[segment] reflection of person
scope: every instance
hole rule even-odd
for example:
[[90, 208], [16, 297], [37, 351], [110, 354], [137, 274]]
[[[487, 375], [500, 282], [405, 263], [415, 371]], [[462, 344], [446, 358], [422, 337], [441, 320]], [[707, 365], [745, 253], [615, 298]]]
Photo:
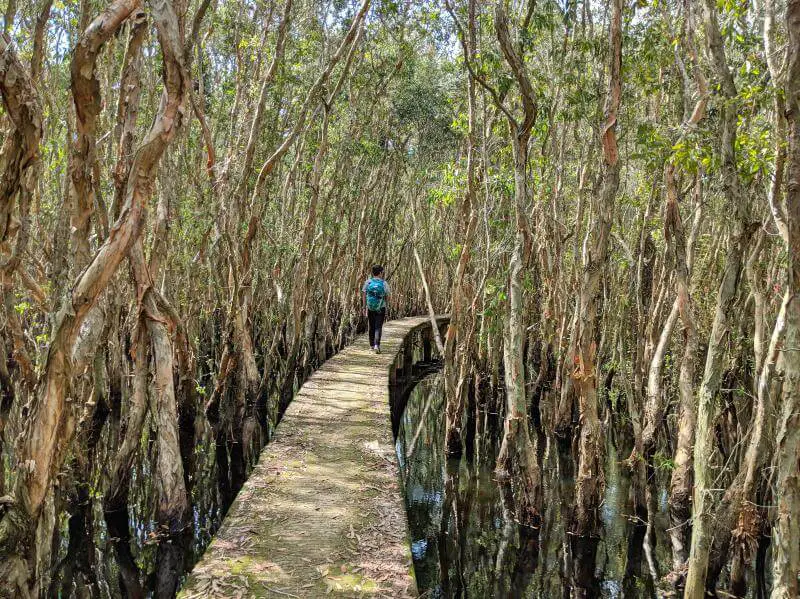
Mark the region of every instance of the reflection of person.
[[380, 346], [382, 327], [386, 316], [387, 304], [387, 300], [390, 293], [389, 287], [383, 277], [384, 273], [383, 267], [379, 265], [374, 265], [371, 270], [373, 275], [363, 284], [362, 290], [365, 300], [365, 304], [369, 326], [369, 337], [370, 347], [376, 353], [380, 353]]

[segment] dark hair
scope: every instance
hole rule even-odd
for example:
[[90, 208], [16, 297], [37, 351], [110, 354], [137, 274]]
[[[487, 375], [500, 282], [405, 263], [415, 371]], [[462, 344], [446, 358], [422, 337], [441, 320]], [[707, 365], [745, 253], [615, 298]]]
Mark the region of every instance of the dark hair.
[[375, 264], [372, 268], [371, 270], [373, 276], [377, 276], [381, 275], [384, 271], [384, 268], [380, 265]]

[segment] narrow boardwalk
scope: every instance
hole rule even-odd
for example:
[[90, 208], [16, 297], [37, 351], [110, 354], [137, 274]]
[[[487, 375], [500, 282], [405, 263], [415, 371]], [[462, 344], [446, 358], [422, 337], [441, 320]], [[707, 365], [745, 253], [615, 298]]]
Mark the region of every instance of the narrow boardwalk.
[[179, 597], [317, 597], [329, 595], [343, 597], [412, 597], [417, 595], [407, 535], [407, 521], [401, 492], [391, 427], [389, 397], [389, 371], [407, 335], [430, 321], [422, 317], [387, 322], [380, 356], [370, 352], [365, 335], [331, 359], [309, 378], [292, 402], [269, 445], [262, 452], [258, 464], [231, 507], [217, 535], [191, 574]]

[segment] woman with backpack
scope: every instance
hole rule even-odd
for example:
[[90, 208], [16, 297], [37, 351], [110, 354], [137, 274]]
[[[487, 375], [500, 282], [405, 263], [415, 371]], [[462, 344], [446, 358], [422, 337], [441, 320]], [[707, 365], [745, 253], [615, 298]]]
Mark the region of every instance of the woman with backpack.
[[364, 295], [368, 321], [369, 325], [369, 337], [370, 347], [376, 354], [380, 353], [380, 346], [382, 327], [386, 316], [387, 304], [387, 300], [390, 292], [388, 285], [383, 277], [384, 273], [384, 268], [380, 265], [374, 265], [371, 270], [372, 274], [371, 278], [367, 279], [362, 288]]

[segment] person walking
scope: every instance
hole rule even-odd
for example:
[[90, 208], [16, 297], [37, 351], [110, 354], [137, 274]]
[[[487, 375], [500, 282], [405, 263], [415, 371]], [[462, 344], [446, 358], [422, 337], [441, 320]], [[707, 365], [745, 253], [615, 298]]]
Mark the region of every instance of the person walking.
[[369, 341], [371, 350], [378, 354], [380, 353], [380, 347], [382, 328], [386, 317], [387, 307], [387, 302], [390, 292], [389, 287], [384, 278], [384, 268], [380, 265], [374, 265], [371, 270], [372, 276], [363, 284], [362, 291], [364, 296], [369, 328]]

